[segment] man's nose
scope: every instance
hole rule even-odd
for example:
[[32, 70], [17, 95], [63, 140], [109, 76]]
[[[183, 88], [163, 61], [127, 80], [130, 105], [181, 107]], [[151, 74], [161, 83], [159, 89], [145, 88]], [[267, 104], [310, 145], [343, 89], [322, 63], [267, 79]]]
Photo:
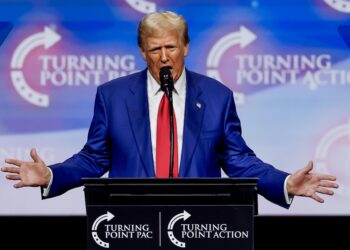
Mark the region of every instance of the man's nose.
[[166, 48], [162, 48], [161, 51], [161, 61], [164, 63], [168, 61], [168, 57]]

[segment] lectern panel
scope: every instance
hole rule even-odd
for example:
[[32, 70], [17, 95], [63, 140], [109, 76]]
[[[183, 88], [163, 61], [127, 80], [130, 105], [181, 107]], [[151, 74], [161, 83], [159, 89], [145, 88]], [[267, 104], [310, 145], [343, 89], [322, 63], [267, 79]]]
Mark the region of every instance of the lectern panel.
[[196, 250], [218, 250], [235, 249], [254, 250], [254, 214], [257, 214], [257, 194], [256, 189], [257, 179], [208, 178], [210, 179], [84, 179], [86, 205], [88, 221], [87, 228], [88, 250], [108, 249], [129, 250], [183, 249]]

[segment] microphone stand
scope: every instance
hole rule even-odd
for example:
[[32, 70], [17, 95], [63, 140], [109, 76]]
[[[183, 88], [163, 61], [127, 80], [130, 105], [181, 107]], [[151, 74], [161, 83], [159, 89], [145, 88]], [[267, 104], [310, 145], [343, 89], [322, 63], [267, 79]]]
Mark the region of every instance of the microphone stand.
[[170, 123], [170, 164], [169, 169], [170, 167], [169, 174], [169, 178], [173, 178], [174, 158], [174, 150], [175, 146], [174, 137], [174, 124], [173, 119], [174, 121], [173, 110], [173, 102], [172, 93], [172, 89], [166, 88], [166, 95], [169, 101], [170, 106], [169, 104]]

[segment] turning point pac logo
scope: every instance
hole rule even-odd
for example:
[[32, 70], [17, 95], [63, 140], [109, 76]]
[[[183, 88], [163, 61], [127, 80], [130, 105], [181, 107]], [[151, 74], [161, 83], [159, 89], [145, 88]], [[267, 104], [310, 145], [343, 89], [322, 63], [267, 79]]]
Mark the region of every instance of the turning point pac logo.
[[114, 218], [114, 216], [112, 213], [108, 212], [107, 213], [100, 216], [94, 221], [93, 225], [91, 231], [92, 229], [92, 236], [95, 242], [100, 246], [105, 248], [109, 248], [109, 243], [107, 242], [102, 241], [99, 237], [97, 231], [97, 229], [99, 225], [102, 221], [107, 220], [108, 222]]
[[145, 223], [140, 223], [136, 224], [132, 223], [119, 223], [111, 224], [109, 223], [115, 216], [108, 211], [105, 213], [98, 217], [93, 223], [91, 230], [92, 236], [94, 241], [100, 246], [104, 248], [110, 248], [110, 243], [102, 240], [98, 235], [98, 225], [104, 221], [108, 221], [102, 224], [104, 229], [100, 230], [101, 236], [103, 234], [103, 238], [107, 240], [111, 240], [118, 239], [126, 240], [149, 239], [153, 239], [153, 235], [154, 233], [151, 229], [149, 224]]
[[[83, 44], [77, 44], [75, 38], [72, 43], [69, 38], [65, 38], [65, 43], [58, 46], [50, 53], [49, 50], [63, 40], [62, 35], [52, 28], [45, 26], [42, 31], [33, 34], [23, 39], [15, 49], [11, 59], [10, 72], [11, 80], [16, 91], [23, 99], [29, 103], [38, 107], [46, 108], [64, 100], [58, 94], [67, 93], [67, 96], [72, 93], [77, 89], [84, 91], [89, 89], [93, 89], [104, 82], [136, 72], [136, 58], [134, 54], [124, 53], [123, 54], [115, 53], [115, 44], [108, 47], [105, 46], [100, 50], [99, 45], [94, 46], [93, 52], [84, 48]], [[106, 51], [104, 54], [96, 54], [96, 51]]]

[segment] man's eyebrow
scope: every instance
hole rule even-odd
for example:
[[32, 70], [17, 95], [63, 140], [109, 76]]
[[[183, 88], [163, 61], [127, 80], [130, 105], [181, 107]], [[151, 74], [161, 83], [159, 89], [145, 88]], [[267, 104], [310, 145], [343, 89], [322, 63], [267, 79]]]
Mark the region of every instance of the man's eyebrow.
[[161, 46], [153, 46], [155, 47], [151, 47], [147, 50], [149, 51], [153, 51], [157, 50], [161, 48]]
[[[150, 46], [151, 47], [147, 50], [150, 51], [154, 51], [162, 48], [163, 46], [159, 45], [154, 45], [154, 47]], [[175, 44], [167, 44], [165, 45], [164, 46], [166, 48], [174, 48], [178, 46]]]

